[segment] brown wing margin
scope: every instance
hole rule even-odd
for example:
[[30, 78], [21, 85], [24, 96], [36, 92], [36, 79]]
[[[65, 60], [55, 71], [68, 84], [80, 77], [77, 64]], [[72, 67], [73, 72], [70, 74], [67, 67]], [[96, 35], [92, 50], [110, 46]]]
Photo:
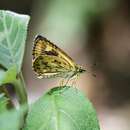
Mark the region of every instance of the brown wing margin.
[[42, 37], [43, 36], [37, 35], [34, 40], [33, 49], [32, 47], [32, 52], [33, 60], [38, 56], [42, 54], [42, 53], [46, 47], [46, 46], [47, 45], [43, 44], [44, 40]]

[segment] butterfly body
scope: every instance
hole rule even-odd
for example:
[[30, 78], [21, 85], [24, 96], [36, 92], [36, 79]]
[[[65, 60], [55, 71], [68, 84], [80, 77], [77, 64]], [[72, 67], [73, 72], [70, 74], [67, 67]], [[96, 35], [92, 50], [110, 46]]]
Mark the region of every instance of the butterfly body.
[[34, 41], [33, 51], [32, 56], [33, 54], [32, 67], [34, 71], [38, 76], [38, 78], [52, 78], [56, 77], [71, 78], [75, 76], [80, 73], [84, 72], [86, 70], [82, 69], [82, 67], [77, 65], [64, 51], [48, 40], [42, 36], [40, 35], [36, 36], [36, 37]]

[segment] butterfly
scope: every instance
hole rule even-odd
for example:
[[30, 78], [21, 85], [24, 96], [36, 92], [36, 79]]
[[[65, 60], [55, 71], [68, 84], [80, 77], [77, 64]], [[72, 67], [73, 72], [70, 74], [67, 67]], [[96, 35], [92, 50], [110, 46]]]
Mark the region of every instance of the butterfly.
[[71, 78], [80, 74], [81, 73], [85, 72], [87, 70], [85, 70], [80, 66], [75, 63], [72, 59], [72, 58], [67, 55], [64, 51], [44, 37], [40, 35], [37, 35], [34, 40], [34, 42], [32, 52], [32, 67], [35, 73], [37, 74], [38, 78], [50, 78], [59, 77], [71, 79]]

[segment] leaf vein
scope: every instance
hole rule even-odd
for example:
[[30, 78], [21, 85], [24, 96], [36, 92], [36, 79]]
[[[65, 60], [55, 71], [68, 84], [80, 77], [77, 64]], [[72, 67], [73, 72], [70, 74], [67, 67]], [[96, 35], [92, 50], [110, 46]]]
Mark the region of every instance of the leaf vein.
[[59, 111], [66, 115], [71, 121], [72, 119], [72, 121], [75, 125], [77, 129], [78, 127], [78, 130], [80, 130], [80, 126], [79, 128], [75, 120], [66, 112], [62, 109], [59, 109]]
[[18, 38], [19, 29], [19, 25], [18, 23], [18, 28], [16, 34], [16, 36], [14, 40], [12, 48], [14, 48], [15, 47], [17, 42], [16, 42]]
[[11, 33], [13, 26], [14, 21], [14, 17], [12, 17], [10, 26], [9, 31], [9, 35]]
[[4, 20], [3, 22], [4, 27], [4, 31], [7, 36], [6, 38], [9, 51], [12, 58], [12, 61], [15, 62], [14, 59], [15, 59], [13, 54], [12, 51], [10, 42], [9, 35], [7, 30], [8, 30], [5, 22], [4, 22], [5, 20], [6, 22], [5, 16], [6, 18], [6, 14], [4, 12], [3, 15]]

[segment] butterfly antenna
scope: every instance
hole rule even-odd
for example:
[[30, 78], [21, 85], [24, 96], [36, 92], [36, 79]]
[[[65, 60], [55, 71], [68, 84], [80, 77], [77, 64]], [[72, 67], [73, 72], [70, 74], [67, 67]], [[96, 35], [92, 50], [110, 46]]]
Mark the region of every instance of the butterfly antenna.
[[91, 72], [92, 71], [87, 71], [89, 70], [85, 71], [94, 77], [96, 77], [96, 74]]
[[[86, 71], [94, 77], [96, 77], [96, 74], [91, 71], [92, 70], [94, 69], [97, 64], [95, 63], [92, 65], [88, 67], [91, 69]], [[88, 65], [87, 64], [87, 66], [88, 66]]]

